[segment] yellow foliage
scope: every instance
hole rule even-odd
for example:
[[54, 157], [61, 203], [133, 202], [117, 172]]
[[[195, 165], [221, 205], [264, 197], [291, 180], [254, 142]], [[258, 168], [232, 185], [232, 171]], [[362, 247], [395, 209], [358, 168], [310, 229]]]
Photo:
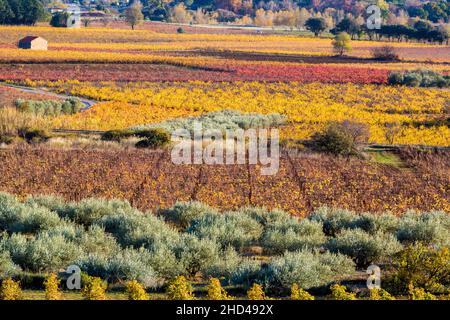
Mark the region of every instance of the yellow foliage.
[[184, 276], [177, 276], [177, 277], [173, 279], [168, 283], [166, 291], [167, 295], [170, 300], [191, 300], [195, 299], [194, 295], [193, 294], [193, 289], [191, 285]]
[[[222, 50], [248, 52], [319, 56], [330, 55], [332, 50], [332, 39], [320, 39], [309, 37], [299, 37], [295, 35], [265, 35], [259, 38], [249, 34], [222, 34], [160, 33], [149, 30], [131, 30], [116, 28], [90, 28], [76, 29], [56, 28], [40, 26], [0, 26], [0, 31], [3, 43], [14, 43], [21, 37], [27, 34], [37, 34], [49, 40], [49, 51], [40, 53], [1, 47], [0, 57], [19, 60], [26, 56], [33, 59], [41, 59], [47, 55], [53, 55], [57, 58], [64, 59], [66, 54], [70, 56], [78, 50], [89, 50], [78, 55], [78, 59], [85, 61], [93, 58], [97, 55], [114, 53], [117, 59], [124, 59], [119, 55], [125, 51], [137, 52], [133, 56], [133, 61], [144, 59], [138, 56], [150, 52], [193, 50], [199, 48], [213, 50]], [[389, 44], [396, 48], [405, 60], [428, 61], [449, 61], [448, 55], [442, 54], [441, 46], [421, 43], [403, 42], [393, 42]], [[369, 57], [374, 46], [383, 46], [385, 42], [367, 41], [357, 41], [354, 45], [354, 56], [363, 57]], [[207, 59], [205, 56], [200, 59]]]
[[294, 283], [291, 288], [291, 300], [315, 300], [314, 296], [313, 296], [303, 289], [299, 287], [296, 283]]
[[81, 291], [81, 293], [85, 300], [106, 300], [106, 294], [105, 292], [108, 284], [101, 279], [97, 277], [93, 277], [87, 276], [84, 277], [83, 278], [83, 287]]
[[21, 299], [22, 295], [22, 291], [20, 287], [20, 283], [9, 278], [3, 280], [0, 289], [0, 299], [3, 300], [17, 300]]
[[222, 287], [218, 278], [210, 278], [210, 283], [208, 287], [207, 299], [212, 300], [228, 300], [232, 299], [232, 297], [228, 295], [226, 291]]
[[128, 281], [126, 284], [126, 291], [129, 300], [149, 300], [149, 295], [145, 290], [145, 289], [141, 283], [140, 283], [136, 280], [131, 280], [133, 281]]
[[60, 290], [59, 289], [59, 285], [61, 281], [57, 276], [55, 273], [51, 273], [45, 280], [44, 283], [45, 291], [45, 295], [47, 300], [61, 300], [62, 296], [62, 294]]
[[336, 284], [331, 286], [331, 297], [335, 300], [357, 300], [355, 293], [349, 292], [346, 291], [346, 287], [342, 285]]
[[380, 143], [439, 145], [444, 146], [450, 145], [450, 128], [442, 123], [430, 126], [425, 124], [442, 118], [446, 115], [445, 107], [450, 98], [450, 91], [434, 88], [416, 88], [350, 84], [325, 84], [319, 83], [301, 84], [296, 82], [284, 83], [241, 82], [227, 83], [215, 83], [195, 81], [187, 82], [172, 82], [170, 85], [152, 82], [130, 83], [121, 86], [113, 82], [104, 82], [97, 84], [75, 81], [59, 82], [35, 82], [35, 84], [52, 87], [58, 91], [68, 91], [74, 95], [87, 97], [104, 102], [99, 103], [87, 111], [73, 115], [63, 115], [54, 120], [54, 127], [73, 129], [92, 129], [102, 130], [121, 129], [140, 124], [155, 123], [179, 117], [194, 116], [220, 110], [231, 109], [246, 113], [253, 112], [264, 114], [277, 113], [287, 116], [287, 124], [281, 128], [281, 138], [296, 139], [306, 139], [332, 121], [350, 120], [367, 124], [370, 131], [369, 142]]
[[426, 291], [422, 288], [415, 288], [411, 283], [409, 286], [409, 296], [410, 300], [437, 300], [437, 297], [434, 295]]
[[380, 288], [381, 289], [376, 289], [376, 288], [370, 290], [370, 300], [395, 300], [395, 297], [394, 297], [386, 291]]
[[249, 300], [264, 300], [266, 299], [264, 291], [261, 285], [255, 283], [252, 286], [247, 292], [247, 296]]

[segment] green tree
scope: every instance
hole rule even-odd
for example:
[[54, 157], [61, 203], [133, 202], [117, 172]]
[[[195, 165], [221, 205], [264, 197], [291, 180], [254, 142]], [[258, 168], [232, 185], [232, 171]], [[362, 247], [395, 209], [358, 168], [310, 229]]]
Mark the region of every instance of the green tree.
[[352, 47], [351, 46], [351, 39], [349, 34], [345, 32], [342, 32], [335, 36], [335, 38], [332, 43], [333, 45], [334, 50], [339, 56], [343, 56], [345, 52], [347, 52], [351, 51]]
[[325, 20], [322, 18], [312, 17], [314, 18], [310, 18], [306, 21], [305, 26], [307, 29], [308, 30], [314, 33], [316, 37], [320, 35], [326, 28], [327, 27], [326, 24]]
[[69, 17], [69, 14], [66, 12], [56, 12], [52, 17], [50, 23], [51, 26], [56, 27], [66, 27], [67, 25], [67, 21]]
[[22, 0], [22, 4], [23, 8], [26, 8], [23, 13], [23, 19], [21, 24], [29, 25], [33, 25], [40, 19], [44, 16], [45, 12], [45, 10], [42, 4], [39, 0]]
[[0, 24], [7, 24], [12, 20], [14, 16], [10, 6], [7, 0], [0, 0]]
[[359, 33], [361, 29], [360, 26], [354, 18], [345, 17], [342, 21], [337, 24], [335, 30], [337, 35], [341, 32], [343, 32], [347, 33], [351, 35], [352, 39]]

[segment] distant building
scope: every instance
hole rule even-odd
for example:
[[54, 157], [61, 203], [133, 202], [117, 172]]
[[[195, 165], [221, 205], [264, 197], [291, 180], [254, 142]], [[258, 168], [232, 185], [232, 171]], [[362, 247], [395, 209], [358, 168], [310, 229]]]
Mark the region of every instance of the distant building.
[[28, 36], [19, 40], [18, 45], [18, 47], [22, 49], [41, 50], [47, 50], [48, 48], [48, 42], [44, 38], [37, 36]]
[[57, 6], [49, 9], [51, 14], [54, 14], [60, 12], [64, 12], [68, 14], [68, 17], [66, 22], [65, 25], [67, 28], [80, 28], [81, 26], [81, 11], [79, 6], [75, 4], [70, 4], [63, 7]]
[[67, 27], [70, 28], [80, 28], [81, 26], [81, 14], [80, 7], [76, 5], [72, 4], [71, 5], [70, 4], [66, 10], [66, 11], [69, 15], [69, 17], [67, 21]]

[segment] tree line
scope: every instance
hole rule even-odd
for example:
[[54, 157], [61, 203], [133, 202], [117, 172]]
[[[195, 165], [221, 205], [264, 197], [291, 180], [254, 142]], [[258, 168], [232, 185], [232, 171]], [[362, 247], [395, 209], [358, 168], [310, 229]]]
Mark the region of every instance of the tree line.
[[0, 24], [15, 25], [33, 25], [40, 19], [45, 16], [46, 11], [41, 1], [39, 0], [0, 0]]
[[[334, 28], [329, 31], [333, 34], [337, 34], [344, 32], [350, 35], [352, 39], [358, 38], [359, 39], [366, 35], [371, 40], [381, 40], [386, 39], [390, 41], [397, 40], [398, 42], [403, 41], [418, 41], [438, 43], [448, 43], [449, 35], [447, 30], [439, 26], [436, 27], [427, 21], [419, 20], [415, 22], [412, 26], [399, 24], [385, 25], [381, 25], [379, 29], [368, 29], [365, 24], [359, 24], [356, 19], [347, 17], [340, 21]], [[306, 28], [318, 36], [327, 29], [326, 21], [320, 17], [314, 17], [308, 19], [305, 24]]]

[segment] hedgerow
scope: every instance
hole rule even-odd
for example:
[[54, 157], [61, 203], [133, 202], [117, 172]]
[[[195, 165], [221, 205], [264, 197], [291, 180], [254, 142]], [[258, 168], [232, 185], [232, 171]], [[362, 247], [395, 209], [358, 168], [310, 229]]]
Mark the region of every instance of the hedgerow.
[[21, 111], [31, 113], [35, 115], [42, 116], [50, 116], [69, 115], [74, 114], [80, 112], [84, 105], [79, 99], [73, 98], [69, 98], [64, 101], [52, 100], [47, 100], [39, 101], [33, 100], [17, 99], [15, 102], [16, 107]]

